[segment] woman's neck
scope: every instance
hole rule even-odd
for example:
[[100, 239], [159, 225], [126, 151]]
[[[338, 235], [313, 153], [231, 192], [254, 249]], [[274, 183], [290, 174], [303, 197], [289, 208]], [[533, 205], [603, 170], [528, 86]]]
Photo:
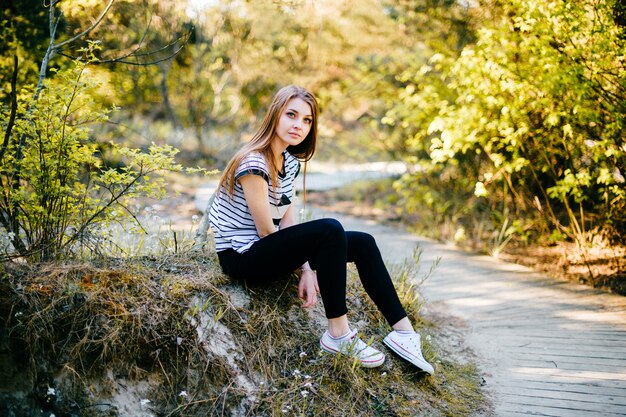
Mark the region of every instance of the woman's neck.
[[282, 146], [277, 142], [279, 141], [273, 141], [271, 144], [272, 153], [274, 158], [274, 162], [275, 162], [277, 168], [280, 170], [282, 166], [284, 157], [283, 158], [283, 153], [286, 149], [287, 148]]

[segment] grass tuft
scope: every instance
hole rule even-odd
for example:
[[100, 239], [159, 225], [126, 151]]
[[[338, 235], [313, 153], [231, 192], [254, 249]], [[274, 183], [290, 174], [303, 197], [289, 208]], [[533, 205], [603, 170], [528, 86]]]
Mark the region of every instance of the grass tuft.
[[[424, 356], [436, 366], [436, 374], [431, 378], [385, 349], [381, 342], [389, 328], [364, 292], [353, 268], [349, 271], [348, 300], [350, 322], [360, 329], [362, 337], [384, 351], [388, 358], [382, 368], [363, 369], [349, 358], [322, 353], [318, 342], [326, 324], [321, 303], [309, 310], [299, 308], [296, 279], [284, 280], [263, 288], [249, 288], [220, 274], [215, 253], [204, 254], [102, 261], [98, 263], [51, 264], [32, 266], [5, 264], [0, 282], [1, 357], [8, 355], [18, 368], [29, 371], [10, 376], [5, 386], [20, 380], [26, 394], [19, 396], [16, 392], [0, 394], [0, 412], [28, 415], [26, 403], [31, 410], [45, 409], [58, 416], [148, 415], [171, 416], [422, 416], [467, 416], [487, 408], [475, 366], [440, 357], [442, 347], [437, 344], [439, 329], [418, 315], [422, 301], [416, 291], [414, 263], [394, 270], [401, 299], [423, 336]], [[57, 394], [53, 399], [45, 395], [52, 387]]]

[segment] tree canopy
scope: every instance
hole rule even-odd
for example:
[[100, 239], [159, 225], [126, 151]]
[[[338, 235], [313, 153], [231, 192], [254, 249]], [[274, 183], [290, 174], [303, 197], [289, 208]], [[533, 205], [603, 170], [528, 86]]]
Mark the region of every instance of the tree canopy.
[[[368, 159], [385, 157], [406, 161], [411, 172], [396, 183], [399, 202], [407, 211], [428, 206], [436, 223], [472, 218], [478, 213], [487, 213], [493, 229], [527, 238], [570, 239], [584, 246], [600, 235], [612, 243], [622, 243], [626, 226], [624, 185], [625, 45], [626, 6], [619, 0], [454, 1], [450, 0], [278, 1], [175, 1], [171, 0], [57, 1], [47, 5], [15, 0], [3, 7], [0, 49], [0, 95], [5, 141], [2, 166], [9, 164], [8, 144], [33, 136], [24, 126], [11, 133], [11, 117], [24, 121], [34, 114], [51, 114], [37, 95], [44, 78], [51, 80], [45, 89], [64, 82], [57, 74], [65, 74], [91, 51], [85, 75], [94, 86], [85, 91], [96, 113], [116, 109], [105, 118], [92, 117], [89, 131], [82, 139], [111, 164], [124, 163], [109, 153], [109, 142], [148, 148], [152, 142], [179, 148], [185, 161], [219, 168], [249, 136], [272, 93], [283, 84], [304, 84], [318, 95], [323, 112], [319, 157], [335, 159]], [[2, 170], [5, 196], [11, 175]]]

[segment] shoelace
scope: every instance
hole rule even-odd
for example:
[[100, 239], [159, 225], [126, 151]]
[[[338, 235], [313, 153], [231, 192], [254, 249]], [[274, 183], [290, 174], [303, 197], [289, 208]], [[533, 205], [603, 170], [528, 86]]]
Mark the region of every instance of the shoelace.
[[357, 338], [354, 342], [355, 336], [356, 338], [358, 334], [358, 330], [352, 330], [349, 336], [350, 341], [346, 344], [346, 348], [347, 348], [352, 351], [356, 354], [358, 355], [359, 354], [368, 347], [360, 338]]
[[423, 359], [423, 355], [421, 351], [421, 340], [420, 335], [416, 333], [415, 335], [411, 335], [408, 339], [409, 342], [412, 346], [414, 352], [416, 352], [419, 357]]

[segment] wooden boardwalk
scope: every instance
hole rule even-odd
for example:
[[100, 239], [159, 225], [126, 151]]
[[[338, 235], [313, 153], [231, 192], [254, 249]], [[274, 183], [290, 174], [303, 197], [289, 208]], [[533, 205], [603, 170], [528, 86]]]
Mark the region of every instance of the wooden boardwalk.
[[423, 271], [439, 256], [441, 262], [435, 273], [421, 288], [430, 303], [443, 304], [449, 313], [464, 320], [468, 345], [478, 354], [486, 386], [493, 397], [496, 417], [521, 417], [536, 416], [559, 417], [605, 417], [626, 416], [626, 297], [609, 294], [567, 282], [551, 279], [522, 266], [500, 262], [490, 257], [468, 255], [453, 248], [388, 227], [364, 220], [315, 211], [314, 217], [338, 217], [347, 229], [368, 231], [375, 236], [385, 257], [392, 261], [400, 261], [410, 255], [417, 244], [425, 251], [422, 257]]

